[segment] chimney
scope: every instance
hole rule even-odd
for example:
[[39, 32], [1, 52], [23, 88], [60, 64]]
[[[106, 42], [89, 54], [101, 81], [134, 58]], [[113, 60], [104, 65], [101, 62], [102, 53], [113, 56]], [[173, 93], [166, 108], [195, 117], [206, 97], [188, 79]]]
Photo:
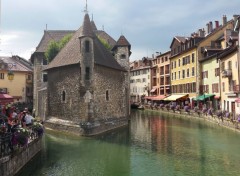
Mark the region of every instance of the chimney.
[[213, 24], [211, 20], [209, 23], [209, 32], [210, 34], [213, 30]]
[[210, 26], [209, 23], [206, 24], [207, 28], [207, 34], [211, 33], [210, 32], [209, 27]]
[[233, 15], [233, 19], [235, 23], [236, 22], [239, 16], [240, 15], [235, 15], [237, 14]]
[[215, 21], [215, 28], [216, 30], [219, 26], [219, 21]]
[[226, 15], [223, 15], [222, 22], [223, 25], [226, 25], [227, 23], [227, 19]]
[[199, 29], [198, 32], [199, 37], [204, 37], [204, 32], [206, 32], [202, 29]]

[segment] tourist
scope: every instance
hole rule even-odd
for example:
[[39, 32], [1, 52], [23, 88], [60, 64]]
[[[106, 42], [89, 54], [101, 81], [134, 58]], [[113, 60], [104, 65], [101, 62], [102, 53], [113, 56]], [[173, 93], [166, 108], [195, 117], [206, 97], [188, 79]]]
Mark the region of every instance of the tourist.
[[25, 121], [26, 126], [31, 126], [33, 124], [33, 120], [34, 120], [33, 116], [31, 116], [29, 112], [26, 112]]

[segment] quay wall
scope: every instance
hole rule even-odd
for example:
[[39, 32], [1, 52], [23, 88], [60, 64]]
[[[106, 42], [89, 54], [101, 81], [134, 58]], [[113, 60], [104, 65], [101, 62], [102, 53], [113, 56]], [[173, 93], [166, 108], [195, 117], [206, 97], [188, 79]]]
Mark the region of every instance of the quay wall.
[[11, 155], [1, 158], [0, 159], [0, 175], [3, 176], [12, 176], [16, 174], [42, 149], [42, 143], [41, 138], [37, 138], [26, 146], [27, 147], [20, 148], [19, 151], [17, 151]]
[[184, 112], [184, 110], [178, 111], [166, 110], [165, 108], [163, 109], [156, 109], [146, 108], [145, 106], [145, 110], [152, 111], [156, 111], [163, 114], [168, 115], [170, 114], [174, 116], [175, 117], [179, 117], [192, 118], [199, 119], [210, 122], [229, 129], [233, 130], [237, 132], [240, 132], [240, 122], [239, 122], [235, 119], [236, 120], [232, 120], [229, 118], [218, 118], [215, 114], [212, 116], [204, 114], [200, 112], [201, 113], [198, 113], [191, 111], [188, 113], [189, 112]]

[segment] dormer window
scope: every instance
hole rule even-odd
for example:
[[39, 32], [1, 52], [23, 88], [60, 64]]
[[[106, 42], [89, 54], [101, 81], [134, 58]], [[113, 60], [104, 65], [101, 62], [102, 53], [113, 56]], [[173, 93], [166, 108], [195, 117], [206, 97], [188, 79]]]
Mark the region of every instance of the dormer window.
[[125, 54], [121, 54], [120, 58], [122, 59], [126, 59], [126, 55]]
[[85, 51], [86, 53], [90, 52], [90, 42], [89, 41], [85, 41]]

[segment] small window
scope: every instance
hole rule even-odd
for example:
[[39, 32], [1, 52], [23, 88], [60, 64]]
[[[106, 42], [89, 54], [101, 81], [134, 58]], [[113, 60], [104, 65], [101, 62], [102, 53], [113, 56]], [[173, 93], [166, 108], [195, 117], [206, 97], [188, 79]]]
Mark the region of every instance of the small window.
[[47, 74], [48, 73], [44, 73], [43, 76], [43, 82], [47, 82], [48, 79]]
[[4, 73], [0, 73], [0, 79], [4, 79]]
[[106, 93], [106, 101], [109, 101], [109, 90], [107, 90]]
[[48, 63], [47, 59], [45, 58], [43, 58], [42, 61], [42, 65], [47, 65]]
[[62, 102], [65, 102], [66, 100], [66, 92], [64, 91], [62, 91]]
[[85, 80], [90, 80], [90, 68], [88, 67], [86, 67], [85, 73], [86, 71], [85, 76]]
[[86, 53], [90, 52], [90, 42], [89, 41], [85, 41], [85, 51]]
[[121, 54], [120, 58], [121, 56], [121, 59], [126, 59], [126, 55], [125, 54]]

